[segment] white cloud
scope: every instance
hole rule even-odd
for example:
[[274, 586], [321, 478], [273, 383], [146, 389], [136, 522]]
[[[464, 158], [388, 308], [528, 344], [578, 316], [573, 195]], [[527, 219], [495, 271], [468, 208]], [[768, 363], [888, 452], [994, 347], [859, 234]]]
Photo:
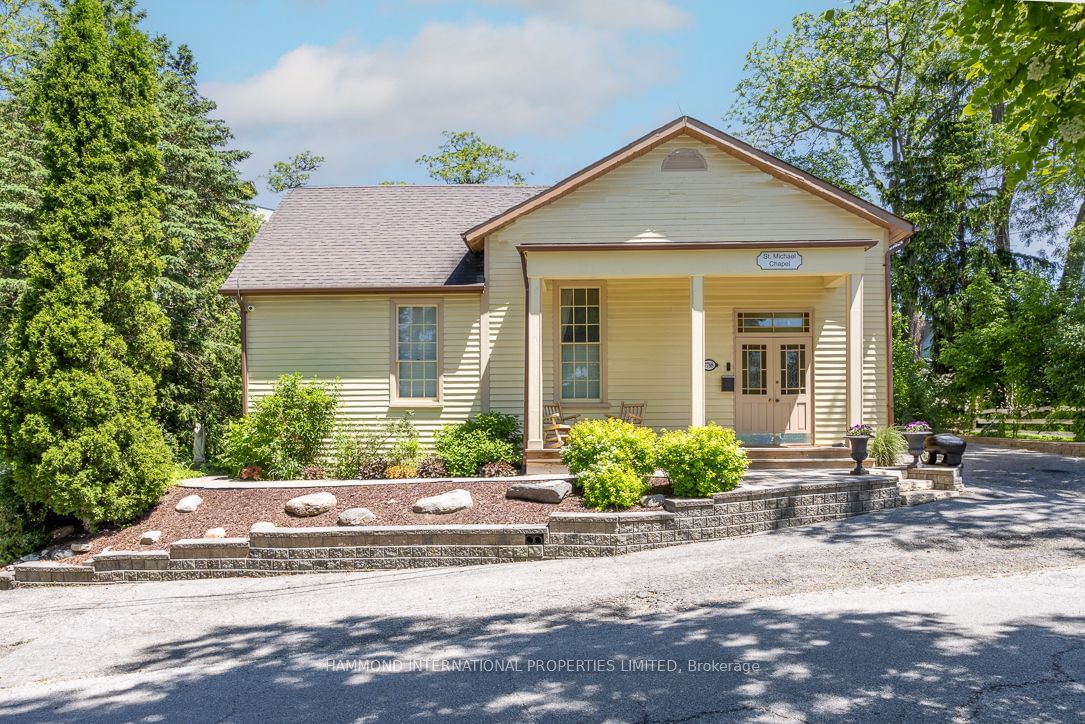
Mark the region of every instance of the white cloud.
[[488, 0], [488, 4], [513, 7], [534, 15], [562, 18], [604, 27], [669, 31], [687, 27], [691, 21], [690, 15], [684, 11], [675, 7], [666, 0]]
[[239, 145], [255, 152], [247, 170], [255, 174], [275, 161], [306, 147], [329, 158], [317, 181], [374, 180], [366, 174], [397, 159], [410, 161], [439, 144], [441, 130], [474, 130], [500, 144], [500, 138], [524, 134], [555, 136], [577, 128], [621, 99], [635, 95], [671, 74], [665, 54], [642, 43], [633, 48], [620, 33], [597, 26], [565, 23], [553, 18], [533, 16], [515, 24], [433, 22], [422, 27], [410, 41], [362, 48], [346, 42], [331, 46], [304, 45], [282, 55], [270, 70], [236, 83], [207, 83], [203, 90], [219, 104], [219, 113], [237, 132]]

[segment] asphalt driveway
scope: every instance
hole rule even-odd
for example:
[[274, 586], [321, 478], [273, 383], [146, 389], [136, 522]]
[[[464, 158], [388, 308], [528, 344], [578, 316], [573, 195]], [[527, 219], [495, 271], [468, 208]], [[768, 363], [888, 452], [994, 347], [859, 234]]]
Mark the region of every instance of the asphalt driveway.
[[263, 721], [283, 719], [337, 721], [496, 721], [928, 720], [1079, 721], [1085, 718], [1085, 461], [988, 447], [968, 454], [968, 497], [832, 523], [607, 559], [541, 562], [492, 567], [20, 590], [0, 594], [0, 718], [32, 721]]

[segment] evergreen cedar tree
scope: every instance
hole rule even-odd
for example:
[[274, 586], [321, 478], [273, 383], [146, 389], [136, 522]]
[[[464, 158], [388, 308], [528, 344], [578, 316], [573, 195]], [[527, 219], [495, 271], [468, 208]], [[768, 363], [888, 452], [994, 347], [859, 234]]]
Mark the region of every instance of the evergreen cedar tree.
[[130, 13], [119, 14], [110, 33], [99, 0], [71, 0], [61, 17], [56, 39], [46, 56], [31, 104], [43, 128], [43, 158], [47, 176], [41, 192], [39, 239], [24, 260], [25, 286], [7, 353], [0, 396], [0, 431], [4, 457], [10, 463], [15, 491], [27, 501], [43, 503], [57, 513], [76, 516], [90, 524], [128, 520], [143, 512], [161, 496], [171, 481], [173, 459], [153, 416], [156, 385], [170, 354], [167, 319], [152, 296], [165, 250], [158, 209], [161, 205], [155, 65], [148, 39], [135, 28]]

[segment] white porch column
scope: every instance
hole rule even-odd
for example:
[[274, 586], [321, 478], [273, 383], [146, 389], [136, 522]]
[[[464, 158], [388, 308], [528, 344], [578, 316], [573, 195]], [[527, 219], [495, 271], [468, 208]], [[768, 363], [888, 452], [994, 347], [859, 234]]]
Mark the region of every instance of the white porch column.
[[847, 287], [848, 330], [847, 337], [847, 374], [848, 426], [864, 423], [863, 404], [863, 347], [864, 331], [863, 322], [864, 312], [863, 289], [863, 274], [851, 273], [849, 277]]
[[704, 276], [690, 276], [691, 307], [691, 410], [690, 425], [700, 426], [705, 424], [705, 374], [704, 370], [705, 348], [704, 299]]
[[542, 279], [538, 277], [528, 277], [527, 310], [527, 333], [525, 396], [525, 428], [527, 435], [527, 448], [533, 450], [543, 450], [542, 419], [542, 391], [543, 387], [542, 372], [543, 361], [542, 338]]

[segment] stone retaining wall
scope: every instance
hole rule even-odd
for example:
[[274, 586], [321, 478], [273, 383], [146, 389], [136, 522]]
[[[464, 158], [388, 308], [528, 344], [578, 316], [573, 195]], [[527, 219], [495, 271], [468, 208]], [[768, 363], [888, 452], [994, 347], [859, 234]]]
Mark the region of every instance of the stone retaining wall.
[[[962, 437], [966, 442], [971, 443], [1018, 449], [1023, 449], [1057, 455], [1080, 458], [1085, 457], [1085, 442], [1057, 441], [1049, 441], [966, 435]], [[967, 451], [965, 459], [967, 463]]]
[[616, 555], [659, 547], [737, 536], [843, 518], [898, 506], [900, 495], [896, 477], [875, 476], [740, 489], [703, 499], [665, 499], [661, 510], [614, 513], [551, 513], [548, 525], [369, 526], [352, 528], [282, 528], [252, 532], [248, 538], [182, 540], [172, 543], [167, 551], [118, 551], [96, 555], [88, 565], [75, 566], [52, 563], [31, 563], [15, 566], [15, 583], [32, 585], [172, 580], [348, 570], [368, 570], [473, 565], [558, 558]]

